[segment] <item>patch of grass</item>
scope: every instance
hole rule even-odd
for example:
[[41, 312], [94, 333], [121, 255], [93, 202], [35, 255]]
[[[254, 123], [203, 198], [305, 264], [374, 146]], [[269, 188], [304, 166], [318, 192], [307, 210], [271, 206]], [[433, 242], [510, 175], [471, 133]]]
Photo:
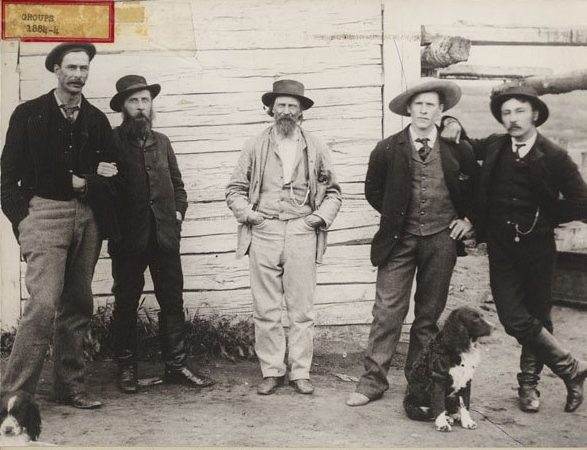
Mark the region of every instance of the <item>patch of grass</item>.
[[[254, 357], [254, 328], [251, 319], [216, 315], [201, 315], [197, 313], [185, 322], [185, 332], [186, 350], [189, 356], [210, 357], [219, 356], [234, 361], [238, 359], [248, 359]], [[101, 360], [113, 358], [114, 352], [112, 329], [112, 304], [98, 307], [92, 319], [89, 331], [84, 343], [84, 352], [87, 360]], [[159, 359], [160, 349], [157, 311], [147, 309], [140, 304], [138, 318], [138, 358], [142, 360], [154, 360]], [[1, 358], [9, 356], [14, 341], [15, 329], [1, 332]], [[51, 345], [48, 353], [52, 354], [53, 346]]]

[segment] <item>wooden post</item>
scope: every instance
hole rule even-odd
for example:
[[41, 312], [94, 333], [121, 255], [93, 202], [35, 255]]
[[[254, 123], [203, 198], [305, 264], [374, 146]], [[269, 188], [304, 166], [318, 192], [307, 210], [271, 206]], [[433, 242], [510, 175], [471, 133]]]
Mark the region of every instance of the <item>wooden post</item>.
[[456, 63], [468, 60], [471, 44], [470, 40], [457, 36], [441, 36], [435, 38], [430, 42], [421, 48], [421, 61], [422, 69], [434, 69], [446, 67]]
[[[0, 213], [0, 327], [5, 330], [15, 326], [20, 316], [21, 293], [20, 288], [20, 248], [14, 236], [10, 222]], [[18, 61], [19, 41], [1, 41], [0, 61], [2, 73], [1, 80], [1, 103], [0, 140], [3, 145], [10, 116], [19, 102], [19, 84]]]
[[521, 85], [533, 87], [536, 90], [538, 95], [551, 94], [560, 94], [570, 92], [576, 90], [587, 90], [587, 70], [580, 70], [549, 76], [533, 76], [504, 83], [492, 89], [492, 95], [498, 94], [508, 87]]

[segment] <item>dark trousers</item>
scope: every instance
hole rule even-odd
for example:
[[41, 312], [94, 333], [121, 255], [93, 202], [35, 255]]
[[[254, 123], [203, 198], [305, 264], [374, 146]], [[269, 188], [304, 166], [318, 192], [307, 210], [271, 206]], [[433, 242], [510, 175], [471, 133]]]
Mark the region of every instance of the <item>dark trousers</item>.
[[[184, 322], [183, 301], [183, 276], [180, 256], [179, 252], [162, 251], [153, 235], [147, 248], [143, 251], [134, 253], [116, 252], [112, 255], [112, 273], [114, 281], [113, 291], [115, 298], [113, 317], [113, 329], [115, 356], [132, 360], [136, 357], [137, 345], [137, 311], [141, 294], [145, 283], [144, 273], [148, 266], [154, 286], [155, 295], [161, 310], [159, 319], [160, 325], [160, 330], [168, 328], [166, 324], [171, 321], [175, 324], [173, 328], [183, 327]], [[168, 330], [174, 333], [182, 334], [182, 330]], [[160, 336], [161, 340], [165, 342], [166, 336]]]
[[413, 278], [416, 271], [415, 316], [410, 332], [410, 341], [405, 370], [406, 376], [418, 355], [428, 340], [434, 337], [438, 332], [437, 322], [446, 304], [451, 277], [456, 260], [456, 242], [449, 237], [449, 230], [429, 236], [417, 236], [405, 234], [395, 246], [388, 261], [378, 269], [376, 285], [376, 297], [373, 309], [373, 317], [364, 364], [365, 370], [355, 390], [372, 399], [380, 397], [388, 388], [387, 374], [401, 334], [403, 324], [408, 311]]
[[520, 242], [514, 242], [514, 233], [508, 229], [490, 229], [488, 235], [488, 251], [490, 271], [490, 283], [499, 319], [508, 334], [516, 338], [521, 345], [525, 345], [545, 327], [548, 331], [553, 332], [551, 313], [552, 301], [551, 292], [556, 262], [556, 248], [552, 232], [526, 237], [521, 236]]

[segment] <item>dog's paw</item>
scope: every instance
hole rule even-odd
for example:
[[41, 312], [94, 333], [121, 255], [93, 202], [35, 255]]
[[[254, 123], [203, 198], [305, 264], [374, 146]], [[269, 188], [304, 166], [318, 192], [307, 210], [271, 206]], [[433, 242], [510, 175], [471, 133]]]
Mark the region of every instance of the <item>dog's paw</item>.
[[446, 412], [442, 412], [435, 420], [435, 426], [437, 431], [445, 432], [449, 432], [453, 430], [452, 429], [451, 424], [454, 423], [452, 419], [446, 415]]
[[461, 426], [466, 429], [470, 429], [472, 430], [477, 428], [477, 424], [476, 423], [471, 417], [469, 412], [466, 408], [462, 408], [460, 412], [461, 418]]

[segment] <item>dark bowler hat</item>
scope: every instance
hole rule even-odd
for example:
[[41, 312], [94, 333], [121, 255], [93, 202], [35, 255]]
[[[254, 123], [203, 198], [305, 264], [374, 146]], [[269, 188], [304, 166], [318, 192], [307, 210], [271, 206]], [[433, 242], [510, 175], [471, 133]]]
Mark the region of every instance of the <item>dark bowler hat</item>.
[[45, 64], [46, 69], [50, 71], [50, 72], [54, 72], [54, 65], [56, 64], [60, 65], [63, 57], [64, 53], [77, 50], [84, 51], [88, 54], [90, 62], [96, 54], [96, 49], [94, 45], [90, 43], [82, 42], [68, 42], [66, 43], [62, 43], [53, 48], [46, 57]]
[[147, 84], [146, 79], [139, 75], [126, 75], [119, 79], [116, 83], [117, 94], [114, 95], [110, 102], [111, 109], [117, 112], [121, 111], [123, 103], [128, 96], [136, 92], [147, 89], [151, 92], [152, 98], [154, 98], [161, 92], [161, 86], [158, 84]]
[[273, 84], [273, 91], [263, 94], [262, 101], [264, 105], [270, 108], [277, 97], [282, 96], [290, 96], [299, 100], [303, 111], [313, 106], [314, 102], [310, 99], [304, 96], [304, 85], [298, 81], [285, 79], [276, 81]]
[[547, 106], [543, 101], [539, 99], [538, 95], [535, 89], [529, 86], [512, 86], [491, 97], [490, 108], [493, 115], [500, 123], [502, 123], [501, 112], [501, 106], [508, 100], [515, 97], [519, 97], [528, 100], [538, 112], [538, 117], [535, 126], [537, 127], [543, 124], [547, 119], [549, 115], [549, 111]]
[[407, 108], [410, 104], [413, 97], [419, 94], [427, 92], [437, 92], [444, 107], [443, 111], [447, 111], [458, 103], [461, 97], [461, 89], [457, 84], [451, 81], [428, 77], [420, 79], [417, 83], [411, 86], [391, 100], [389, 107], [391, 111], [399, 115], [410, 116]]

